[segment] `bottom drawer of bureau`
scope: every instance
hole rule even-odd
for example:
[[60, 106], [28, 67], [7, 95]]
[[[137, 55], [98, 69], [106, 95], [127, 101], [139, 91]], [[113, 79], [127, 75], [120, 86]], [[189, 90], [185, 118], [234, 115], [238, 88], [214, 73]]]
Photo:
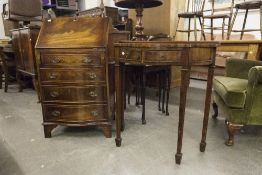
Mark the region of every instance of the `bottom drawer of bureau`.
[[106, 104], [98, 105], [50, 105], [42, 104], [44, 119], [45, 122], [49, 121], [68, 122], [85, 122], [100, 121], [104, 121], [108, 119], [108, 113], [107, 106]]

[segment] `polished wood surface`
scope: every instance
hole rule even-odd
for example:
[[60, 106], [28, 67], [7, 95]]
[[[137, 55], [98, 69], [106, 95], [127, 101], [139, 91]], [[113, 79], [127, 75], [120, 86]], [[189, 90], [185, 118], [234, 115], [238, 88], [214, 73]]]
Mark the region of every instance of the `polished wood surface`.
[[57, 125], [74, 126], [84, 126], [93, 125], [101, 129], [106, 137], [111, 137], [111, 123], [110, 118], [112, 114], [112, 110], [110, 110], [109, 89], [109, 79], [108, 52], [107, 48], [111, 21], [107, 18], [95, 17], [79, 17], [77, 18], [67, 17], [57, 18], [53, 20], [44, 22], [42, 27], [40, 33], [36, 46], [37, 59], [43, 116], [43, 122], [45, 137], [51, 137], [51, 132]]
[[[123, 101], [123, 77], [121, 72], [123, 69], [125, 64], [130, 62], [135, 63], [140, 65], [144, 65], [149, 63], [155, 65], [177, 65], [182, 66], [181, 73], [180, 103], [179, 108], [179, 114], [178, 135], [177, 144], [176, 163], [179, 164], [181, 163], [182, 155], [182, 148], [183, 132], [185, 115], [185, 111], [187, 91], [189, 85], [189, 81], [191, 66], [204, 65], [209, 67], [209, 76], [207, 84], [205, 106], [203, 123], [202, 136], [200, 147], [200, 151], [205, 151], [207, 129], [211, 96], [212, 88], [212, 81], [214, 69], [216, 48], [220, 44], [216, 42], [155, 42], [127, 41], [123, 41], [115, 44], [116, 60], [115, 69], [116, 73], [115, 75], [116, 97], [116, 140], [116, 146], [121, 146], [122, 139], [121, 136], [121, 131], [123, 123], [124, 118]], [[150, 60], [146, 55], [151, 52], [158, 53], [157, 57], [150, 57]], [[128, 56], [131, 51], [137, 53]]]
[[39, 36], [37, 44], [37, 48], [60, 48], [64, 49], [69, 48], [67, 49], [78, 48], [76, 49], [83, 48], [87, 48], [106, 47], [108, 42], [108, 37], [109, 27], [108, 29], [109, 22], [109, 18], [93, 17], [83, 17], [81, 16], [75, 19], [73, 18], [63, 17], [52, 19], [49, 23], [47, 19], [43, 23]]
[[260, 57], [260, 55], [262, 47], [262, 41], [260, 40], [238, 40], [232, 41], [234, 40], [229, 40], [227, 41], [220, 41], [220, 45], [217, 49], [217, 51], [226, 52], [243, 52], [247, 53], [247, 59], [252, 60], [261, 60]]

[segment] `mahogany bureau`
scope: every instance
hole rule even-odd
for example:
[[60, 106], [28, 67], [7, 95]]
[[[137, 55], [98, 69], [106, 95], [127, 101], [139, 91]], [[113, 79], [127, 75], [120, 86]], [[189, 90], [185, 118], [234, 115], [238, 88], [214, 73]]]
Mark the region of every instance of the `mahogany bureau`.
[[40, 31], [36, 46], [36, 58], [39, 80], [43, 118], [44, 133], [46, 138], [51, 137], [51, 132], [57, 125], [74, 126], [85, 126], [93, 125], [101, 129], [107, 138], [111, 137], [111, 126], [109, 105], [108, 65], [107, 48], [110, 22], [108, 18], [92, 17], [80, 17], [76, 18], [70, 17], [63, 17], [44, 21]]

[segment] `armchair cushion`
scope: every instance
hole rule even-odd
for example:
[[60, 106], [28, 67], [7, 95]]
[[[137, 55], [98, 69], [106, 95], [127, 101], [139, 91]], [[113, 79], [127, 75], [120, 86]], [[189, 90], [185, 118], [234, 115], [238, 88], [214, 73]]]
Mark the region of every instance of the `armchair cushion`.
[[246, 99], [246, 95], [248, 80], [244, 79], [234, 78], [222, 76], [215, 76], [214, 79], [213, 85], [214, 89], [218, 95], [222, 98], [224, 102], [228, 107], [235, 108], [244, 108], [245, 103]]

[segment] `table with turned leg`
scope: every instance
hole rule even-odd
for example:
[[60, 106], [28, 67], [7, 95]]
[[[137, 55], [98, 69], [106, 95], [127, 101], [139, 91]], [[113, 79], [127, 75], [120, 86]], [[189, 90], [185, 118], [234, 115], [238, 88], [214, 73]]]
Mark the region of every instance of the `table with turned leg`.
[[116, 97], [116, 146], [120, 147], [122, 142], [121, 133], [124, 117], [124, 103], [122, 70], [126, 63], [130, 64], [147, 65], [145, 64], [156, 65], [172, 65], [181, 66], [181, 82], [180, 95], [179, 114], [178, 135], [177, 144], [176, 163], [180, 165], [182, 157], [182, 144], [184, 124], [187, 91], [189, 86], [191, 66], [200, 66], [198, 65], [208, 66], [208, 79], [207, 83], [205, 104], [203, 124], [202, 135], [200, 146], [200, 151], [205, 152], [207, 130], [210, 106], [214, 69], [216, 49], [219, 44], [218, 42], [208, 42], [204, 41], [196, 42], [174, 41], [166, 42], [130, 41], [122, 41], [115, 44], [115, 75]]

